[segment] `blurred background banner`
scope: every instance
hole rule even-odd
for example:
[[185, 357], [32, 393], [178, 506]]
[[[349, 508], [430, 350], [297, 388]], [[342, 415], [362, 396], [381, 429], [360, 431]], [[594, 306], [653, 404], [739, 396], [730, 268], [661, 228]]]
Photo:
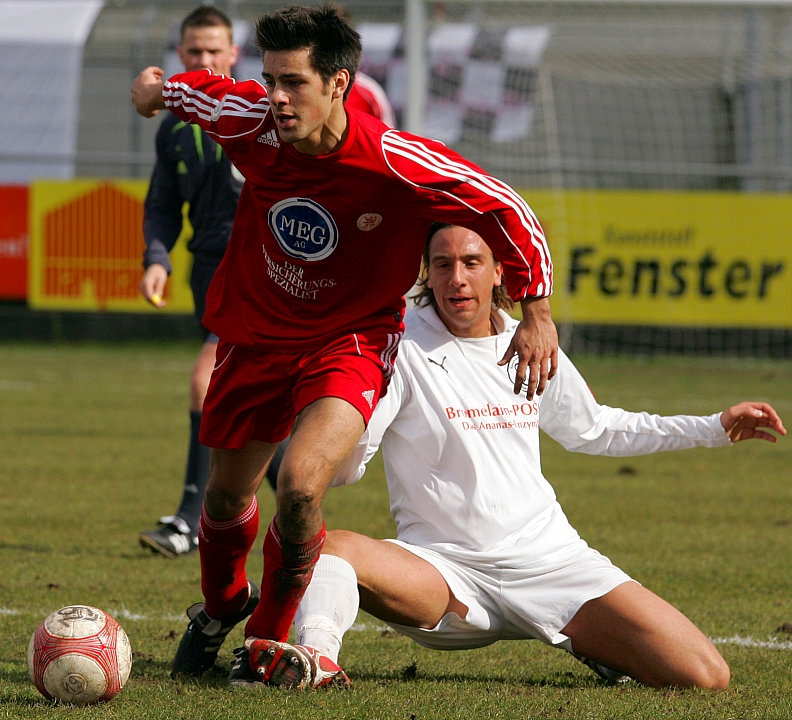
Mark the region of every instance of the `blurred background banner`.
[[29, 243], [28, 228], [28, 187], [23, 185], [17, 186], [0, 186], [0, 248], [0, 300], [24, 300], [27, 296], [27, 276]]
[[193, 305], [189, 282], [190, 257], [181, 238], [173, 252], [174, 266], [180, 269], [168, 284], [166, 291], [167, 308], [156, 310], [141, 297], [138, 287], [142, 274], [142, 227], [143, 205], [148, 183], [140, 180], [103, 181], [86, 179], [70, 181], [37, 181], [31, 184], [30, 209], [29, 306], [36, 309], [93, 310], [124, 312], [170, 312], [191, 313]]
[[[541, 219], [548, 237], [559, 237], [552, 219], [563, 217], [569, 241], [554, 243], [555, 289], [552, 299], [555, 321], [603, 324], [792, 328], [792, 196], [780, 194], [749, 194], [726, 192], [551, 191], [530, 189], [521, 191]], [[30, 232], [29, 303], [32, 308], [137, 312], [151, 308], [140, 296], [142, 203], [147, 187], [146, 181], [125, 180], [103, 181], [85, 179], [70, 181], [36, 181], [30, 186]], [[26, 261], [26, 187], [6, 187], [0, 189], [0, 197], [18, 210], [0, 216], [0, 270], [8, 270], [5, 292], [12, 297], [24, 292]], [[181, 238], [172, 252], [177, 273], [168, 286], [168, 312], [193, 312], [189, 281], [190, 257]]]
[[785, 194], [751, 194], [726, 192], [593, 191], [571, 190], [556, 192], [525, 190], [523, 194], [543, 221], [549, 238], [557, 238], [552, 218], [564, 217], [566, 242], [551, 244], [555, 271], [555, 288], [552, 300], [555, 321], [564, 322], [647, 326], [792, 328], [792, 196]]

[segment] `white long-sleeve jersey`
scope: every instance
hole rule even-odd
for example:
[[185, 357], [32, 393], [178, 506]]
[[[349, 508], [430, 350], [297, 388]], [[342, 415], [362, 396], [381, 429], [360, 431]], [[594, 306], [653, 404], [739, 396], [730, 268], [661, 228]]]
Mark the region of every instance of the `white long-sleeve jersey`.
[[486, 559], [512, 567], [561, 562], [582, 542], [562, 512], [550, 483], [541, 472], [539, 429], [571, 451], [610, 456], [636, 455], [701, 446], [714, 447], [732, 444], [720, 423], [720, 413], [702, 417], [682, 415], [666, 417], [599, 405], [571, 360], [560, 350], [558, 371], [543, 393], [532, 400], [513, 393], [513, 361], [508, 368], [496, 365], [511, 340], [517, 321], [501, 311], [503, 330], [493, 337], [459, 338], [450, 333], [431, 306], [410, 310], [395, 372], [387, 393], [377, 407], [355, 456], [336, 480], [336, 484], [351, 483], [363, 476], [365, 465], [382, 445], [392, 513], [398, 527], [398, 538], [410, 544], [433, 547], [461, 559]]

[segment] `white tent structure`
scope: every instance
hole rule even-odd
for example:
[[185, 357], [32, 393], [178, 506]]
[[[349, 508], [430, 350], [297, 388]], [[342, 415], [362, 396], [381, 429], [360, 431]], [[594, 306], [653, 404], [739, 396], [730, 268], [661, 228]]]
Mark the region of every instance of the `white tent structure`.
[[25, 183], [37, 177], [58, 178], [73, 178], [79, 110], [80, 84], [83, 47], [103, 4], [103, 0], [0, 0], [0, 66], [3, 70], [2, 108], [0, 112], [0, 183]]

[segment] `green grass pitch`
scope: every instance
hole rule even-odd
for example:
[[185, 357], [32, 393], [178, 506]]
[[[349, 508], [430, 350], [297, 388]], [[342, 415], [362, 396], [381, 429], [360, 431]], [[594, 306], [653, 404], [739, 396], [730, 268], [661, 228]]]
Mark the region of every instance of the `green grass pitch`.
[[[139, 548], [136, 534], [176, 508], [180, 496], [188, 427], [187, 398], [189, 370], [198, 347], [189, 343], [124, 344], [3, 344], [0, 353], [0, 718], [110, 718], [142, 720], [231, 720], [273, 718], [382, 718], [404, 720], [463, 718], [686, 718], [749, 719], [792, 718], [792, 636], [781, 628], [792, 621], [792, 575], [789, 551], [792, 521], [792, 436], [772, 445], [755, 441], [717, 450], [696, 450], [626, 460], [571, 455], [544, 438], [544, 468], [573, 524], [586, 539], [640, 581], [676, 605], [713, 638], [732, 668], [732, 686], [725, 692], [657, 691], [634, 685], [608, 687], [567, 655], [534, 642], [501, 643], [475, 651], [440, 653], [421, 649], [362, 612], [342, 651], [341, 663], [355, 683], [349, 692], [229, 691], [222, 672], [197, 681], [172, 682], [168, 667], [185, 624], [184, 609], [200, 598], [198, 556], [166, 561]], [[792, 429], [792, 362], [735, 359], [654, 358], [644, 359], [577, 357], [576, 361], [601, 403], [662, 413], [711, 413], [745, 398], [771, 401]], [[25, 655], [29, 635], [49, 612], [69, 603], [94, 604], [113, 614], [128, 632], [134, 652], [132, 677], [120, 696], [102, 707], [54, 707], [40, 696], [28, 678]], [[377, 461], [358, 485], [329, 491], [326, 501], [326, 523], [383, 537], [393, 535], [381, 466]], [[263, 532], [275, 507], [267, 487], [259, 491]], [[241, 636], [237, 628], [219, 656], [227, 668]], [[250, 577], [260, 578], [261, 554], [255, 549], [249, 560]]]

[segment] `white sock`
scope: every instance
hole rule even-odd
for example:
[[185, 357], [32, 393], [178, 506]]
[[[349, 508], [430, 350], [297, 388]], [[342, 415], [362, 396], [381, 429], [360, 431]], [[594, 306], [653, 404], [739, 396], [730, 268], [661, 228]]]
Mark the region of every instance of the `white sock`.
[[296, 643], [316, 649], [337, 663], [344, 633], [351, 628], [357, 617], [359, 602], [356, 574], [351, 564], [338, 556], [322, 554], [315, 566], [311, 581], [302, 599], [294, 620]]

